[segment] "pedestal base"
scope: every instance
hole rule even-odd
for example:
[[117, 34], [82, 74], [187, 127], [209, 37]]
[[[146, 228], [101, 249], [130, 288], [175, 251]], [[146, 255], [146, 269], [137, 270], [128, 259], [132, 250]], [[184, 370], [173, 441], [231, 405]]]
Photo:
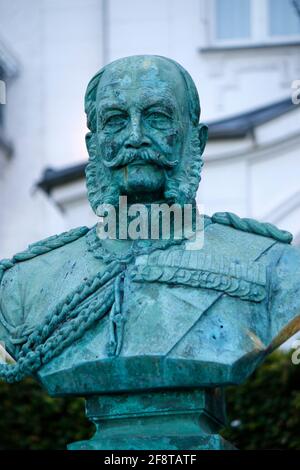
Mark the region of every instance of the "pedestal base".
[[235, 448], [216, 433], [225, 423], [224, 401], [222, 390], [218, 389], [210, 389], [198, 390], [161, 391], [133, 394], [95, 396], [87, 399], [86, 406], [87, 417], [96, 425], [96, 432], [90, 440], [73, 443], [68, 446], [68, 450], [220, 450], [233, 449]]

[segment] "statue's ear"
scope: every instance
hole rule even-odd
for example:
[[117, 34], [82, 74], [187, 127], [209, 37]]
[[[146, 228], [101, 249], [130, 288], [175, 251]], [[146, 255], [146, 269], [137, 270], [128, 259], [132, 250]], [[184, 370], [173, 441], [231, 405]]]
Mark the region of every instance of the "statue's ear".
[[200, 142], [201, 154], [203, 154], [207, 142], [208, 136], [208, 126], [204, 124], [200, 123], [199, 122], [198, 129], [199, 140]]

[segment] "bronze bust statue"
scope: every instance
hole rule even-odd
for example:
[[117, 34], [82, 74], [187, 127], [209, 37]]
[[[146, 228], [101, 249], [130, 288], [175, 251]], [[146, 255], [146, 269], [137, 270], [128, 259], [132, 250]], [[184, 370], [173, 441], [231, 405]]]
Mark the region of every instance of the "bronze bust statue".
[[[232, 448], [217, 433], [224, 421], [223, 391], [227, 385], [242, 383], [270, 352], [299, 329], [300, 298], [298, 294], [300, 279], [300, 250], [291, 245], [292, 235], [271, 225], [225, 212], [203, 217], [203, 248], [188, 250], [188, 237], [177, 238], [171, 230], [170, 239], [122, 236], [129, 219], [116, 224], [116, 237], [101, 239], [97, 225], [90, 229], [82, 227], [31, 245], [26, 251], [0, 263], [0, 337], [16, 364], [0, 364], [0, 378], [11, 382], [20, 380], [27, 375], [34, 375], [51, 395], [74, 395], [87, 397], [87, 416], [98, 426], [95, 436], [90, 441], [69, 445], [73, 449], [213, 449]], [[189, 74], [173, 60], [157, 56], [135, 56], [118, 60], [106, 66], [91, 79], [86, 92], [85, 105], [89, 130], [86, 139], [89, 156], [86, 175], [89, 202], [98, 215], [108, 204], [120, 213], [120, 198], [125, 197], [129, 208], [138, 203], [146, 208], [146, 218], [151, 216], [149, 209], [153, 204], [188, 205], [197, 213], [195, 200], [203, 163], [202, 156], [207, 138], [207, 126], [199, 123], [200, 107], [197, 90]]]

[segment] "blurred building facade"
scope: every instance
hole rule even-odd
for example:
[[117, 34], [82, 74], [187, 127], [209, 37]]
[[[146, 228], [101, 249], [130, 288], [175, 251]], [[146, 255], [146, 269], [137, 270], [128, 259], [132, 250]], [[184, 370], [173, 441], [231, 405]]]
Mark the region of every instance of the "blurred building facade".
[[1, 105], [0, 136], [0, 257], [11, 255], [33, 241], [78, 225], [91, 225], [97, 222], [87, 202], [84, 181], [84, 168], [87, 157], [84, 142], [86, 132], [83, 99], [86, 86], [92, 75], [105, 64], [117, 58], [134, 54], [157, 54], [170, 57], [181, 63], [191, 74], [198, 88], [202, 105], [202, 120], [210, 124], [210, 135], [198, 198], [208, 214], [218, 211], [232, 211], [242, 216], [267, 220], [293, 232], [296, 243], [300, 243], [300, 105], [292, 104], [292, 82], [300, 78], [300, 2], [290, 0], [28, 0], [0, 0], [0, 78], [6, 83], [6, 105]]

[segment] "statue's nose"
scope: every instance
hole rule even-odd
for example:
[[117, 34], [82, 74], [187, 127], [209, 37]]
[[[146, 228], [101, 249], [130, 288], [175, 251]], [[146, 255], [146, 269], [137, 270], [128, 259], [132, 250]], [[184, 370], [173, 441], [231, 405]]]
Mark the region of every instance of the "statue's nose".
[[130, 133], [126, 142], [125, 145], [126, 148], [133, 148], [146, 147], [150, 145], [150, 140], [145, 136], [140, 118], [137, 117], [132, 119]]

